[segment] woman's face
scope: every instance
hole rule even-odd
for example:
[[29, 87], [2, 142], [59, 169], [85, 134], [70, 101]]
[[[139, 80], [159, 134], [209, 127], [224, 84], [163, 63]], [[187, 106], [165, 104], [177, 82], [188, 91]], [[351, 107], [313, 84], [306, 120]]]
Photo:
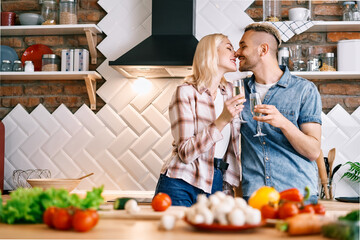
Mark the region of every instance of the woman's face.
[[220, 44], [218, 48], [218, 55], [219, 59], [218, 66], [219, 71], [224, 73], [229, 72], [234, 72], [237, 70], [236, 67], [236, 61], [235, 52], [231, 43], [228, 38], [225, 38]]

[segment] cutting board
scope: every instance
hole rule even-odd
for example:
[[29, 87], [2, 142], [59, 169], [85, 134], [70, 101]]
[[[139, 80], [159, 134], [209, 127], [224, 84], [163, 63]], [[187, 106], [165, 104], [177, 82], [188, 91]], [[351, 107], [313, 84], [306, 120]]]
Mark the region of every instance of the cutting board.
[[98, 211], [100, 218], [104, 218], [127, 219], [140, 219], [145, 220], [143, 219], [155, 220], [160, 219], [164, 215], [173, 215], [177, 217], [179, 219], [184, 217], [184, 212], [185, 214], [186, 207], [178, 206], [173, 206], [169, 207], [166, 211], [160, 212], [156, 212], [150, 207], [152, 206], [138, 206], [140, 207], [140, 211], [139, 212], [130, 214], [125, 210], [102, 209]]

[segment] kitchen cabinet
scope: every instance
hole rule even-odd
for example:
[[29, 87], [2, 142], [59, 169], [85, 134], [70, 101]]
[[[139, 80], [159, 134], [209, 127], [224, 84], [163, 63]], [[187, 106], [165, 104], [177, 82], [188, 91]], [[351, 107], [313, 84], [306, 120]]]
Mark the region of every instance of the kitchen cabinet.
[[[69, 35], [86, 34], [91, 60], [91, 64], [97, 64], [97, 53], [96, 49], [97, 41], [97, 34], [101, 34], [103, 32], [94, 24], [75, 24], [73, 25], [42, 25], [8, 26], [3, 26], [0, 28], [1, 32], [1, 36], [13, 36], [50, 35]], [[85, 80], [87, 91], [90, 102], [90, 108], [95, 111], [96, 108], [96, 80], [102, 77], [95, 71], [85, 71], [75, 72], [77, 71], [67, 72], [58, 71], [54, 72], [1, 72], [1, 80]]]
[[[314, 21], [314, 26], [313, 26], [305, 31], [306, 32], [360, 32], [360, 21]], [[293, 75], [299, 76], [308, 79], [360, 79], [360, 71], [325, 71], [309, 72], [303, 71], [305, 72], [292, 72]]]

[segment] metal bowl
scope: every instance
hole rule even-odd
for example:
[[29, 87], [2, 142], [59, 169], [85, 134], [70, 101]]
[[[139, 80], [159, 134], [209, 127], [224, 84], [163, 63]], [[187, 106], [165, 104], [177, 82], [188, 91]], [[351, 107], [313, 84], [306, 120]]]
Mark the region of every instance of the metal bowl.
[[32, 13], [23, 13], [19, 15], [19, 18], [21, 25], [41, 25], [44, 21], [41, 15], [40, 14]]

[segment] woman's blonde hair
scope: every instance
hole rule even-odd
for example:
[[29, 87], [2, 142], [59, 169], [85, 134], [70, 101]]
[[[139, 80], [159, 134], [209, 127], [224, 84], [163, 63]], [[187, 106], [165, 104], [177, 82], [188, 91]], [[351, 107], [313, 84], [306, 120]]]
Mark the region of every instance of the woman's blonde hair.
[[[220, 33], [215, 34], [211, 34], [204, 37], [200, 40], [198, 44], [194, 55], [192, 68], [193, 70], [193, 74], [186, 77], [184, 82], [194, 85], [199, 90], [202, 88], [209, 88], [211, 83], [213, 75], [217, 75], [218, 71], [218, 65], [219, 59], [218, 52], [218, 48], [221, 43], [227, 36]], [[225, 84], [227, 82], [223, 76], [221, 83]]]

